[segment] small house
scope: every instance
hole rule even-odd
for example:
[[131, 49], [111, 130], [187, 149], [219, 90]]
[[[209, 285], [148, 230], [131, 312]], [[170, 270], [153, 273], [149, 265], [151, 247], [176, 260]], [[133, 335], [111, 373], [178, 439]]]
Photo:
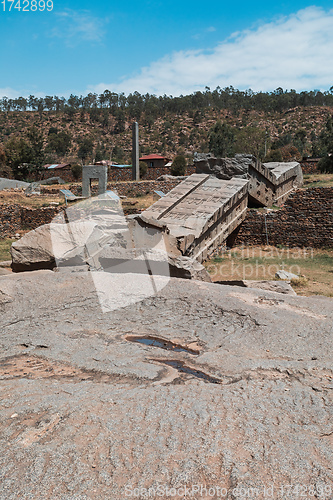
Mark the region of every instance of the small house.
[[160, 168], [165, 167], [165, 165], [170, 161], [167, 157], [156, 154], [152, 154], [144, 156], [143, 156], [139, 158], [139, 160], [147, 163], [148, 168]]

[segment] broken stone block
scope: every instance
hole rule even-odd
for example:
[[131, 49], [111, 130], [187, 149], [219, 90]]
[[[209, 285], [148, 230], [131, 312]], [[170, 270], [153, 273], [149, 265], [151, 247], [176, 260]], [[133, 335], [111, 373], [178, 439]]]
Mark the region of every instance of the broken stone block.
[[249, 183], [248, 190], [250, 203], [260, 206], [281, 206], [293, 190], [298, 187], [302, 186], [303, 182], [302, 170], [300, 164], [296, 162], [276, 162], [262, 163], [252, 155], [244, 154], [236, 154], [234, 158], [217, 158], [210, 153], [206, 154], [202, 153], [200, 154], [196, 153], [194, 159], [197, 173], [205, 173], [213, 175], [220, 179], [229, 180], [233, 178], [240, 178], [249, 179]]
[[226, 239], [239, 225], [244, 219], [246, 214], [248, 197], [248, 179], [233, 178], [229, 180], [224, 180], [205, 174], [193, 174], [174, 188], [167, 194], [142, 213], [137, 219], [148, 226], [154, 227], [164, 227], [170, 242], [170, 246], [176, 247], [183, 255], [196, 259], [200, 262], [204, 261], [216, 247], [222, 244]]
[[290, 280], [294, 279], [299, 280], [300, 278], [299, 276], [292, 273], [288, 272], [284, 270], [280, 270], [275, 273], [275, 277], [281, 280]]
[[12, 244], [10, 251], [12, 258], [12, 264], [11, 264], [13, 271], [18, 272], [41, 269], [53, 269], [56, 264], [53, 250], [49, 224], [39, 227], [23, 236], [22, 238]]

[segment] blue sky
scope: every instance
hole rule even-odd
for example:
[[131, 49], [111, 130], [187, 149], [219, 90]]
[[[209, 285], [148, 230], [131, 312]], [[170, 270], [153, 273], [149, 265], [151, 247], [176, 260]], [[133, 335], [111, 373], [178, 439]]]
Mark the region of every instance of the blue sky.
[[134, 91], [173, 95], [185, 94], [204, 89], [206, 85], [212, 88], [231, 86], [242, 90], [247, 89], [270, 91], [280, 86], [286, 89], [307, 90], [315, 89], [328, 90], [333, 84], [333, 2], [324, 0], [315, 4], [309, 1], [261, 2], [212, 0], [208, 2], [191, 0], [94, 1], [54, 0], [54, 9], [49, 12], [25, 12], [13, 8], [9, 11], [11, 1], [5, 0], [0, 6], [0, 96], [12, 97], [33, 95], [40, 96], [49, 95], [68, 96], [72, 93], [85, 95], [89, 92], [102, 92], [107, 88], [112, 91], [129, 93]]

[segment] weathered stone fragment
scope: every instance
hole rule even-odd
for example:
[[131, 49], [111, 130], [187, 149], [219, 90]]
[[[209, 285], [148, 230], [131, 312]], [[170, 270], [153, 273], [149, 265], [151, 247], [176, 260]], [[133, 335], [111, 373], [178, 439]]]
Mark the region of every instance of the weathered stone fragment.
[[288, 272], [284, 270], [280, 270], [275, 273], [275, 277], [281, 280], [286, 280], [299, 279], [299, 276], [292, 273]]
[[50, 231], [50, 225], [48, 224], [29, 232], [20, 239], [12, 244], [10, 251], [12, 258], [12, 267], [13, 271], [18, 272], [41, 269], [52, 269], [56, 266]]
[[0, 191], [4, 189], [21, 189], [25, 188], [29, 186], [29, 183], [12, 179], [4, 178], [0, 177]]
[[224, 285], [237, 286], [251, 288], [261, 289], [274, 292], [279, 293], [290, 295], [296, 295], [296, 293], [293, 289], [289, 282], [285, 282], [270, 280], [235, 280], [231, 281], [218, 281], [218, 283]]
[[48, 224], [28, 233], [22, 238], [13, 244], [11, 249], [12, 259], [12, 268], [15, 272], [28, 271], [39, 269], [52, 269], [57, 266], [61, 271], [81, 272], [85, 270], [102, 271], [109, 273], [135, 273], [178, 277], [186, 279], [196, 279], [204, 281], [210, 281], [209, 275], [203, 265], [191, 258], [181, 256], [179, 251], [172, 251], [169, 238], [166, 240], [169, 247], [169, 253], [164, 243], [165, 232], [162, 223], [156, 227], [142, 226], [132, 217], [127, 225], [124, 217], [106, 210], [103, 216], [99, 210], [93, 219], [73, 221], [66, 223], [56, 223]]

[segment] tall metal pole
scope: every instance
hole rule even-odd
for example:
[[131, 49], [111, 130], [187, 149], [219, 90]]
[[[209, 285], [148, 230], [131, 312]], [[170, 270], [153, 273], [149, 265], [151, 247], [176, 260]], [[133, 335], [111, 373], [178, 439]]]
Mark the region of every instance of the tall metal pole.
[[132, 125], [132, 180], [137, 180], [137, 182], [140, 178], [139, 167], [139, 131], [138, 124], [139, 123], [135, 122]]

